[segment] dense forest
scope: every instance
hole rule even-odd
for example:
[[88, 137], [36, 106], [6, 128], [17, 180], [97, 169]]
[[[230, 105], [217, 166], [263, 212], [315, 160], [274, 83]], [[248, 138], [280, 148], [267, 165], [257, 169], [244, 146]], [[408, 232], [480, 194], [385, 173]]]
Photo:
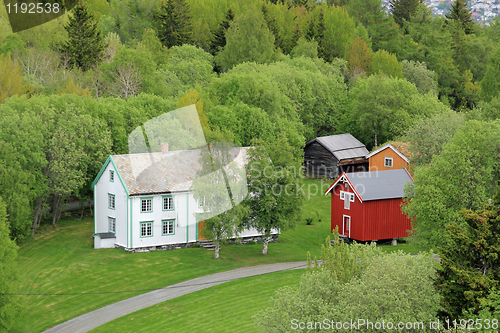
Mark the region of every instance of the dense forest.
[[391, 13], [386, 13], [380, 0], [329, 0], [322, 2], [307, 0], [122, 0], [86, 0], [55, 20], [28, 30], [13, 34], [2, 2], [0, 9], [0, 192], [9, 219], [11, 239], [19, 242], [33, 234], [42, 223], [58, 224], [63, 204], [71, 200], [90, 200], [92, 196], [90, 185], [109, 154], [128, 154], [128, 136], [136, 127], [157, 116], [180, 107], [195, 104], [207, 141], [249, 146], [258, 141], [288, 147], [289, 162], [301, 164], [304, 143], [318, 136], [351, 133], [370, 149], [393, 140], [408, 142], [413, 164], [414, 186], [407, 189], [407, 205], [402, 209], [417, 221], [412, 236], [423, 249], [444, 244], [453, 237], [444, 224], [453, 219], [465, 224], [468, 217], [460, 209], [479, 210], [496, 192], [500, 171], [500, 26], [498, 18], [485, 27], [474, 23], [465, 1], [455, 0], [447, 17], [434, 17], [422, 0], [391, 0]]

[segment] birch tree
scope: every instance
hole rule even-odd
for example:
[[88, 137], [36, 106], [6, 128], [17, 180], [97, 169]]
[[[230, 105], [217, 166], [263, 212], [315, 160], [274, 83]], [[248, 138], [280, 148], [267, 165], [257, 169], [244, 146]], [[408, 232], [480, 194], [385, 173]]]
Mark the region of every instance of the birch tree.
[[249, 193], [247, 203], [250, 209], [248, 217], [248, 224], [259, 231], [263, 236], [263, 245], [262, 254], [267, 254], [269, 240], [273, 231], [283, 231], [296, 226], [300, 219], [303, 200], [303, 195], [299, 190], [302, 181], [301, 176], [303, 172], [300, 162], [294, 157], [293, 149], [289, 144], [284, 135], [280, 135], [273, 144], [265, 144], [261, 141], [255, 142], [257, 147], [250, 149], [249, 156], [248, 171]]
[[248, 208], [242, 204], [239, 204], [245, 197], [247, 193], [246, 186], [244, 169], [239, 168], [236, 163], [231, 163], [232, 158], [239, 152], [239, 148], [230, 149], [232, 145], [226, 143], [213, 146], [211, 144], [209, 149], [202, 149], [199, 160], [202, 169], [198, 172], [199, 177], [193, 181], [194, 197], [203, 209], [203, 213], [197, 216], [198, 221], [203, 221], [202, 235], [206, 238], [211, 239], [215, 245], [214, 258], [218, 260], [221, 246], [223, 242], [236, 236], [244, 227], [242, 223], [248, 212]]

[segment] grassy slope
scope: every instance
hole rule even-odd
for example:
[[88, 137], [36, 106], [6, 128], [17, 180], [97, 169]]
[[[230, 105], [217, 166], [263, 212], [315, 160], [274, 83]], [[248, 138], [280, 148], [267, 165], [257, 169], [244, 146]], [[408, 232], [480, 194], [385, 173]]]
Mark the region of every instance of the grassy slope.
[[102, 332], [187, 332], [258, 332], [253, 322], [252, 316], [262, 309], [271, 305], [269, 301], [275, 290], [284, 285], [297, 285], [304, 270], [294, 270], [275, 273], [233, 281], [190, 294], [162, 303], [114, 320], [91, 331], [95, 333]]
[[[19, 252], [19, 266], [22, 278], [20, 293], [62, 293], [107, 292], [134, 290], [143, 290], [135, 292], [82, 295], [36, 296], [22, 296], [26, 308], [25, 314], [13, 327], [13, 332], [38, 332], [80, 315], [118, 301], [148, 291], [144, 289], [159, 288], [204, 275], [245, 266], [288, 261], [305, 261], [307, 252], [314, 256], [320, 257], [321, 246], [330, 234], [330, 212], [329, 197], [323, 196], [320, 187], [325, 191], [329, 183], [306, 179], [305, 192], [312, 194], [305, 204], [304, 217], [312, 216], [314, 221], [313, 225], [305, 225], [304, 219], [296, 229], [282, 232], [279, 243], [269, 245], [269, 253], [266, 257], [260, 254], [262, 245], [226, 246], [221, 249], [221, 260], [212, 260], [213, 252], [199, 248], [131, 254], [115, 249], [93, 250], [93, 221], [89, 219], [83, 221], [67, 219], [58, 229], [51, 229], [35, 240], [23, 245]], [[323, 222], [317, 222], [316, 210]]]

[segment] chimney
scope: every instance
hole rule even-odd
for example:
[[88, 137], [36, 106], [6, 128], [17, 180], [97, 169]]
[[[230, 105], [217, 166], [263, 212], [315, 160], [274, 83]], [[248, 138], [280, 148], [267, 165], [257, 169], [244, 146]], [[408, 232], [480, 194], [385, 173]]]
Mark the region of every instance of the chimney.
[[169, 144], [167, 143], [161, 143], [161, 151], [164, 155], [165, 154], [169, 152]]

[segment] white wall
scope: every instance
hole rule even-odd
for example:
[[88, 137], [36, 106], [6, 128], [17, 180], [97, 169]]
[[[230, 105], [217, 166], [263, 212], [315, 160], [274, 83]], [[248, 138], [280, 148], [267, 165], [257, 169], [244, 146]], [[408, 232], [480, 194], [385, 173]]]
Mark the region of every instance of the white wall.
[[[198, 207], [192, 193], [173, 193], [172, 195], [174, 202], [174, 211], [163, 211], [163, 195], [131, 197], [130, 201], [132, 206], [132, 244], [128, 247], [135, 248], [193, 242], [197, 241], [196, 228], [196, 220], [194, 214]], [[166, 219], [175, 219], [175, 231], [174, 235], [162, 235], [162, 220]], [[153, 220], [153, 236], [149, 237], [141, 237], [141, 222], [148, 222]], [[152, 212], [148, 213], [141, 212], [141, 198], [150, 198], [153, 197]]]
[[[114, 174], [114, 181], [111, 183], [109, 176], [109, 170], [114, 170], [112, 163], [109, 163], [94, 187], [94, 199], [95, 221], [95, 232], [98, 233], [109, 232], [108, 227], [108, 216], [116, 218], [116, 243], [123, 246], [127, 247], [127, 195], [123, 186], [116, 172]], [[115, 194], [115, 210], [108, 208], [108, 193]]]

